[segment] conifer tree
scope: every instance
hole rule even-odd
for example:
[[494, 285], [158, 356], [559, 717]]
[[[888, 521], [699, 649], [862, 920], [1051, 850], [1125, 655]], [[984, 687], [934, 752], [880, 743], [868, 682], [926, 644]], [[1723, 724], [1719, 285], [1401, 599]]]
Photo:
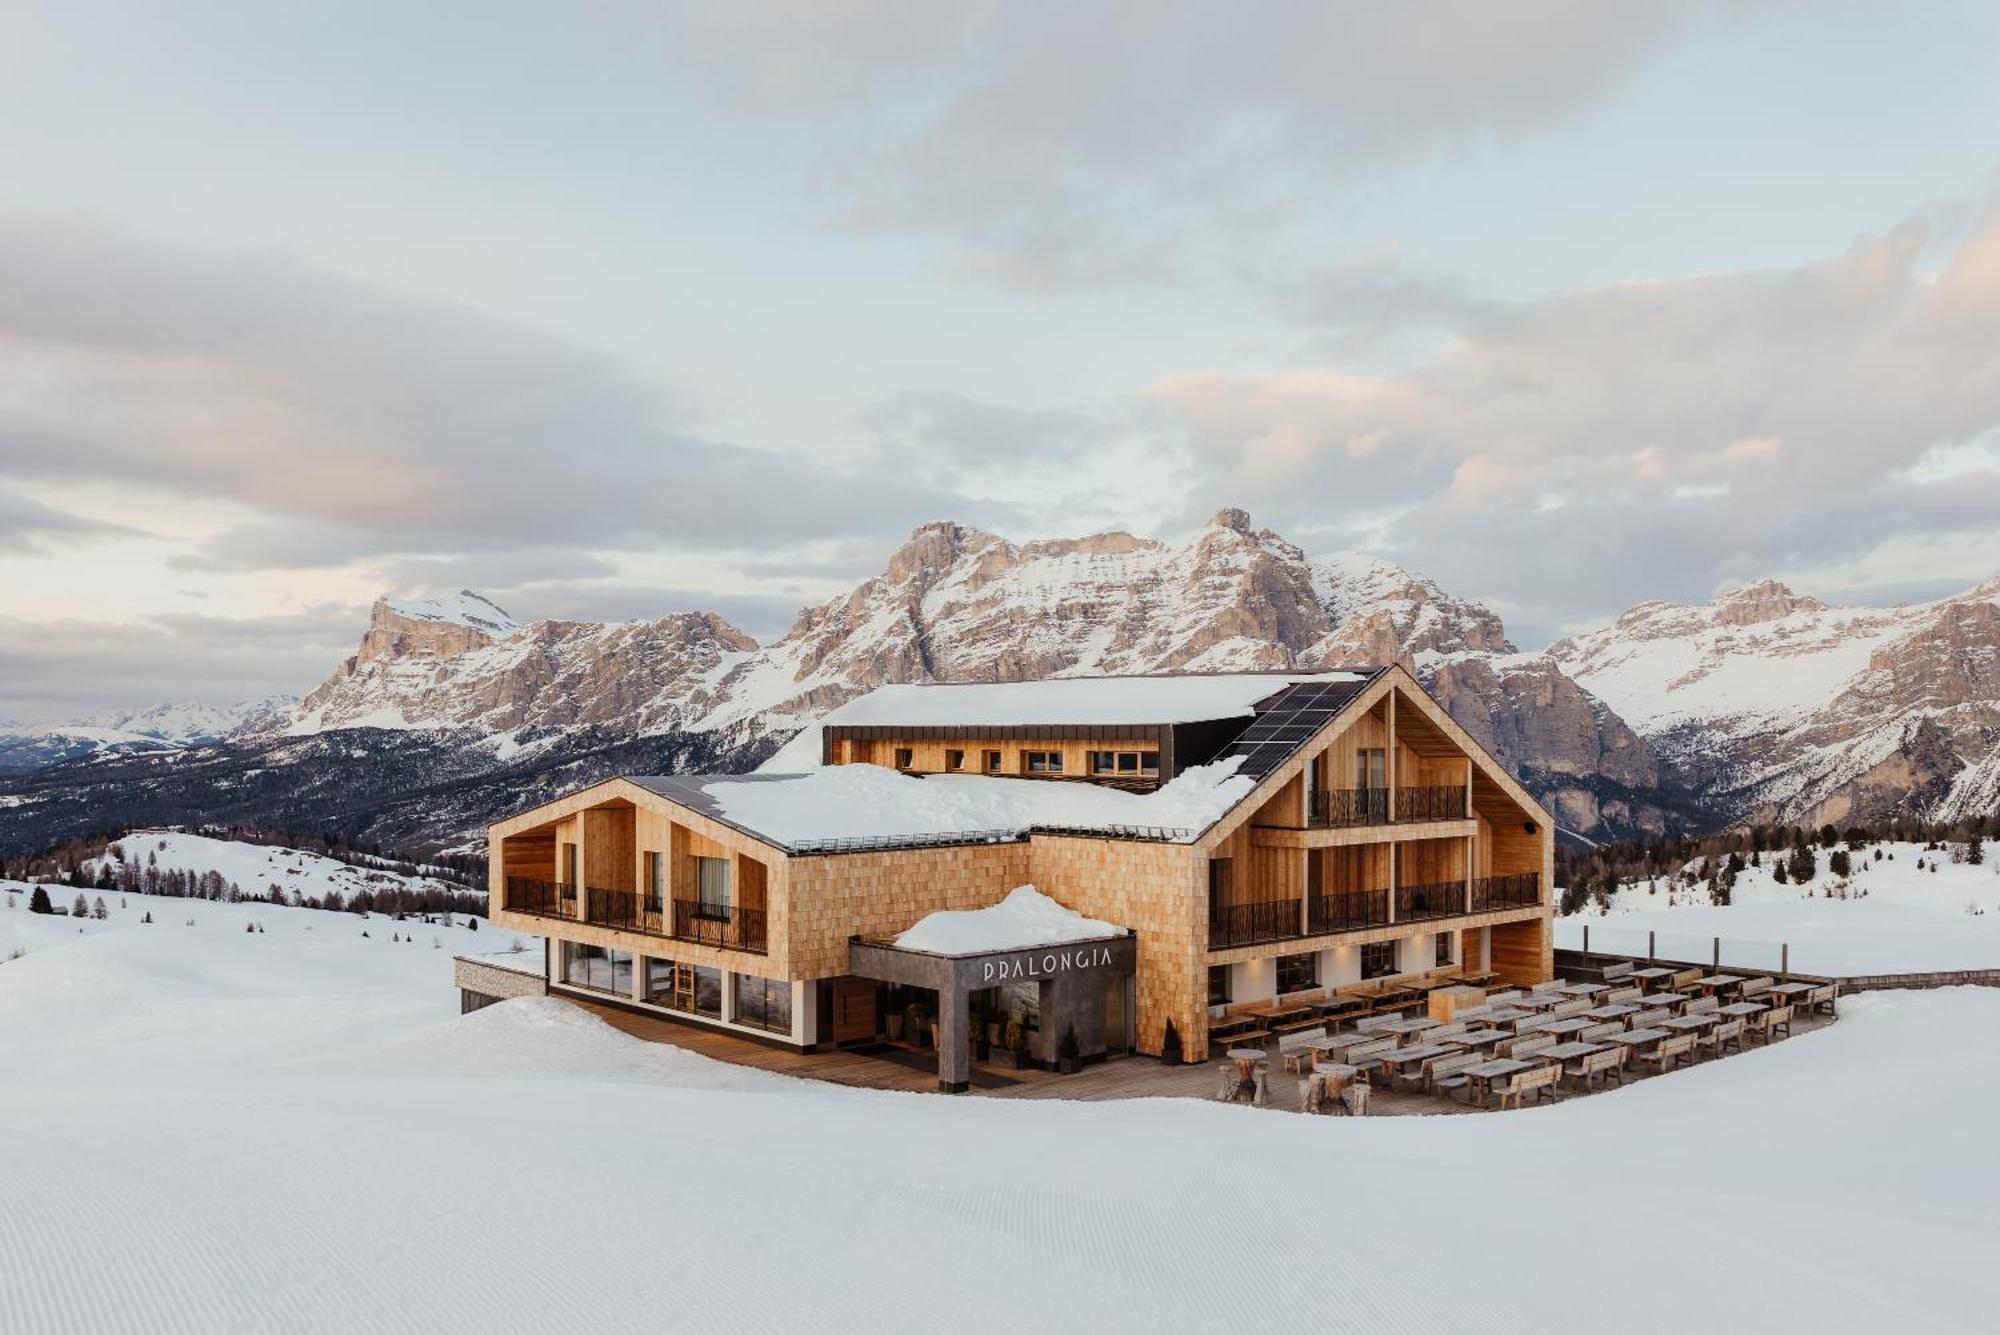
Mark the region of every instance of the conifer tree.
[[30, 912], [42, 914], [54, 914], [54, 909], [44, 886], [37, 885], [31, 894], [29, 908]]

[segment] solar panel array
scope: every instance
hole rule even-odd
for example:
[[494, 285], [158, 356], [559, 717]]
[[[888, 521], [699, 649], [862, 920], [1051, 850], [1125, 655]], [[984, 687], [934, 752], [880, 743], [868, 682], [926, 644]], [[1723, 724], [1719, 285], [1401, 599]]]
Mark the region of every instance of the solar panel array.
[[1260, 709], [1243, 733], [1221, 751], [1218, 759], [1240, 756], [1244, 759], [1236, 773], [1259, 781], [1281, 765], [1333, 718], [1350, 699], [1367, 686], [1367, 681], [1301, 682], [1285, 688]]

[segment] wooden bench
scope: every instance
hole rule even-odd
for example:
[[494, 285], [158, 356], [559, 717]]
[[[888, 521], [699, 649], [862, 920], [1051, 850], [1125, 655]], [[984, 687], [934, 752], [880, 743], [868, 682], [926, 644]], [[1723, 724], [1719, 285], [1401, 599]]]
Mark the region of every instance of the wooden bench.
[[1549, 993], [1564, 985], [1564, 981], [1560, 979], [1552, 979], [1530, 985], [1530, 993], [1538, 995]]
[[1815, 988], [1805, 995], [1804, 1004], [1810, 1009], [1831, 1015], [1835, 1013], [1838, 988], [1836, 984], [1828, 984]]
[[1462, 1022], [1454, 1022], [1419, 1032], [1411, 1036], [1415, 1042], [1447, 1042], [1469, 1031], [1470, 1026]]
[[1281, 1034], [1278, 1043], [1278, 1049], [1285, 1071], [1292, 1073], [1303, 1073], [1310, 1070], [1312, 1054], [1311, 1042], [1325, 1035], [1317, 1034], [1309, 1037], [1292, 1034]]
[[1697, 1036], [1697, 1050], [1705, 1049], [1715, 1056], [1719, 1056], [1733, 1043], [1739, 1052], [1742, 1047], [1742, 1038], [1745, 1028], [1744, 1019], [1739, 1018], [1717, 1024]]
[[1643, 995], [1643, 990], [1637, 986], [1617, 988], [1603, 997], [1603, 1004], [1618, 1004], [1637, 1003]]
[[1604, 1051], [1586, 1055], [1571, 1062], [1565, 1070], [1565, 1074], [1574, 1080], [1579, 1088], [1587, 1090], [1595, 1086], [1608, 1076], [1622, 1085], [1624, 1053], [1616, 1049], [1609, 1049]]
[[1546, 1019], [1562, 1019], [1580, 1015], [1593, 1007], [1593, 1003], [1586, 998], [1576, 998], [1559, 1003], [1548, 1010]]
[[1549, 1064], [1528, 1071], [1518, 1072], [1496, 1089], [1501, 1109], [1506, 1109], [1510, 1103], [1517, 1108], [1527, 1099], [1547, 1099], [1558, 1102], [1560, 1098], [1559, 1080], [1562, 1073], [1558, 1065]]
[[1661, 1021], [1672, 1017], [1672, 1010], [1663, 1007], [1639, 1011], [1625, 1018], [1627, 1027], [1633, 1029], [1653, 1027]]
[[1501, 1007], [1518, 1000], [1524, 995], [1519, 988], [1489, 992], [1485, 1003], [1490, 1007]]
[[1767, 1042], [1777, 1037], [1780, 1029], [1787, 1038], [1791, 1035], [1794, 1010], [1791, 1004], [1770, 1008], [1765, 1029]]
[[1600, 974], [1602, 982], [1611, 983], [1628, 977], [1633, 971], [1635, 966], [1629, 962], [1617, 962], [1603, 967]]
[[1497, 1055], [1520, 1060], [1532, 1060], [1539, 1052], [1556, 1045], [1556, 1037], [1546, 1034], [1534, 1034], [1503, 1041], [1495, 1045]]
[[1707, 974], [1704, 970], [1698, 967], [1679, 971], [1671, 975], [1666, 981], [1665, 990], [1678, 992], [1692, 988]]
[[1775, 979], [1768, 976], [1761, 976], [1745, 980], [1737, 989], [1738, 1000], [1748, 1000], [1769, 991], [1775, 984]]
[[1370, 1068], [1382, 1057], [1394, 1052], [1398, 1045], [1394, 1037], [1386, 1037], [1349, 1048], [1342, 1056], [1343, 1061], [1358, 1068], [1362, 1073], [1358, 1078], [1366, 1080]]
[[1721, 1004], [1720, 998], [1711, 995], [1690, 1000], [1683, 1008], [1683, 1014], [1694, 1015], [1717, 1011]]
[[1594, 1025], [1581, 1031], [1575, 1036], [1577, 1041], [1588, 1043], [1601, 1042], [1616, 1034], [1624, 1032], [1623, 1024], [1614, 1020]]
[[1649, 1064], [1662, 1074], [1670, 1070], [1677, 1062], [1690, 1059], [1696, 1038], [1694, 1034], [1679, 1034], [1659, 1041], [1650, 1053], [1641, 1053], [1639, 1059], [1642, 1064]]
[[1309, 1033], [1313, 1036], [1325, 1036], [1327, 1032], [1327, 1023], [1323, 1018], [1309, 1017], [1272, 1026], [1272, 1030], [1282, 1038]]
[[1425, 1088], [1432, 1094], [1448, 1096], [1451, 1092], [1469, 1085], [1469, 1077], [1462, 1074], [1465, 1068], [1486, 1061], [1484, 1054], [1474, 1052], [1461, 1052], [1434, 1058], [1424, 1064], [1422, 1074]]

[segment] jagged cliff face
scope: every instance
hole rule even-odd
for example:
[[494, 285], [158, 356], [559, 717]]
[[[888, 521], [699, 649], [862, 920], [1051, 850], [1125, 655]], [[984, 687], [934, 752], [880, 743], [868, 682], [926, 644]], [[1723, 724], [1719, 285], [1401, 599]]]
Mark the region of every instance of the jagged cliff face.
[[717, 675], [757, 647], [754, 641], [713, 613], [687, 613], [645, 622], [603, 624], [544, 621], [521, 627], [509, 621], [484, 627], [412, 616], [387, 600], [377, 600], [359, 651], [299, 703], [298, 710], [258, 731], [305, 735], [343, 728], [472, 729], [499, 739], [503, 752], [530, 736], [595, 725], [637, 735], [681, 727], [714, 707]]
[[1720, 817], [1836, 824], [1902, 815], [1948, 818], [1992, 812], [2000, 795], [2000, 579], [1946, 599], [1887, 610], [1831, 607], [1767, 580], [1704, 605], [1642, 604], [1606, 629], [1551, 645], [1548, 656], [1615, 709], [1657, 748], [1682, 782], [1710, 791]]
[[448, 606], [377, 603], [361, 648], [274, 731], [303, 735], [354, 727], [475, 731], [506, 757], [558, 745], [570, 731], [635, 737], [703, 733], [720, 755], [761, 753], [825, 711], [886, 683], [1030, 680], [1052, 676], [1375, 666], [1401, 659], [1412, 666], [1458, 718], [1580, 829], [1661, 827], [1665, 816], [1650, 800], [1660, 774], [1646, 744], [1545, 658], [1516, 653], [1496, 615], [1390, 563], [1357, 553], [1315, 557], [1228, 509], [1188, 541], [1174, 546], [1121, 533], [1017, 545], [978, 530], [941, 522], [918, 528], [878, 575], [843, 596], [801, 612], [785, 637], [763, 648], [715, 616], [697, 613], [617, 626], [547, 621], [522, 626], [476, 595], [462, 594]]

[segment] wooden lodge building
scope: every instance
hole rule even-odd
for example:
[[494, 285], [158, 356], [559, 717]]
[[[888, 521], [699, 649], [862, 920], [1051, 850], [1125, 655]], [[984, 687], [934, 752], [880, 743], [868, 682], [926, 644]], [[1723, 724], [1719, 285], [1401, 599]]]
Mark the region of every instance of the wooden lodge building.
[[[1552, 819], [1400, 666], [1365, 672], [1188, 675], [884, 688], [847, 704], [787, 745], [759, 774], [613, 778], [504, 820], [490, 829], [490, 903], [496, 924], [546, 938], [546, 988], [808, 1050], [837, 1045], [887, 1052], [935, 1045], [942, 1088], [965, 1089], [972, 1061], [988, 1057], [1047, 1064], [1074, 1055], [1161, 1054], [1170, 1021], [1189, 1061], [1209, 1056], [1211, 1022], [1244, 1003], [1455, 968], [1525, 985], [1552, 977]], [[997, 907], [1023, 885], [1040, 892], [1041, 918], [1005, 917]]]

